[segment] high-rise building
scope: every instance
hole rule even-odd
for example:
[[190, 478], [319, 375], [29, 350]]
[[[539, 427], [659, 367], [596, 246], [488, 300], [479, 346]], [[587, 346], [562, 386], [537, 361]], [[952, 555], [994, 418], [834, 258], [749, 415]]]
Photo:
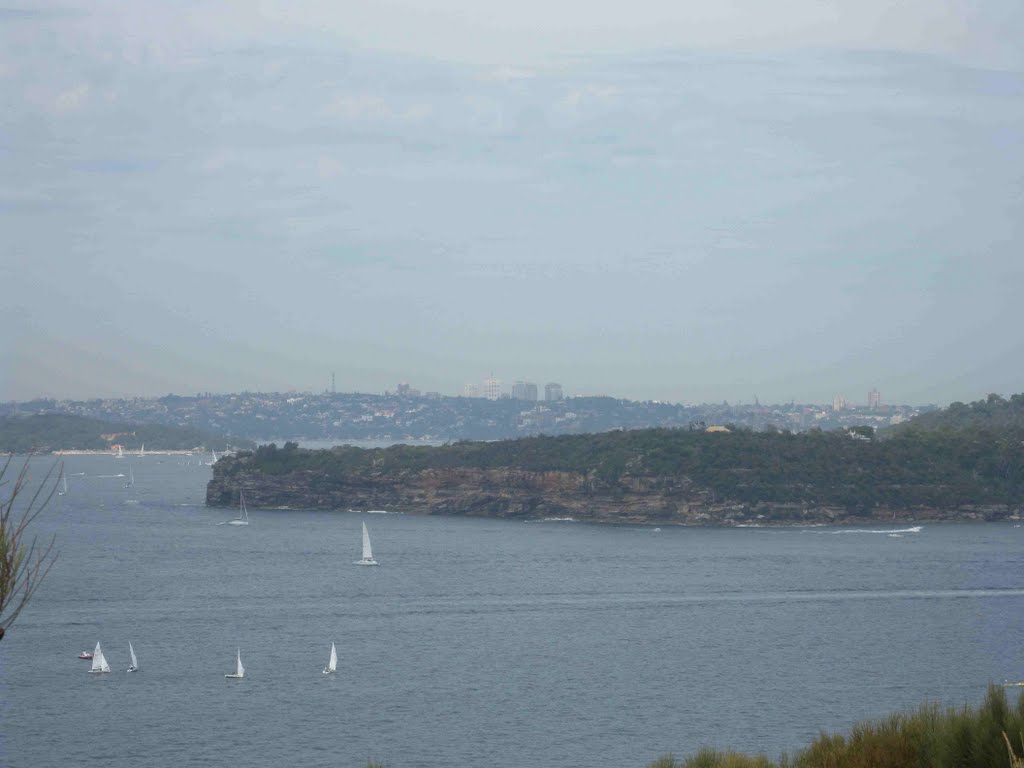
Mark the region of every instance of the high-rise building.
[[512, 399], [530, 401], [537, 401], [538, 397], [538, 389], [536, 384], [530, 382], [516, 381], [513, 385], [511, 395]]
[[880, 392], [874, 388], [868, 392], [868, 408], [875, 409], [880, 408], [881, 402]]
[[468, 383], [464, 385], [463, 392], [463, 396], [469, 398], [476, 398], [480, 397], [480, 386], [477, 384]]
[[836, 395], [833, 399], [833, 411], [840, 411], [845, 410], [846, 406], [846, 401], [843, 395]]
[[551, 382], [545, 385], [545, 401], [549, 402], [554, 401], [562, 400], [564, 396], [561, 384]]
[[483, 380], [482, 393], [483, 397], [489, 400], [498, 400], [501, 394], [501, 381], [491, 377]]

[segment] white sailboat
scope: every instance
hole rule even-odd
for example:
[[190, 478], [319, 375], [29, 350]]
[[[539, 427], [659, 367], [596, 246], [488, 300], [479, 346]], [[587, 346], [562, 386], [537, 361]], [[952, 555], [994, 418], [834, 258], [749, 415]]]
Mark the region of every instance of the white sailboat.
[[145, 454], [144, 446], [144, 442], [141, 446], [140, 451], [138, 455], [140, 458], [144, 458]]
[[129, 465], [129, 480], [125, 483], [124, 488], [132, 488], [134, 485], [134, 477], [132, 468]]
[[92, 662], [90, 673], [108, 673], [111, 671], [108, 663], [103, 655], [99, 642], [97, 642], [95, 649], [93, 653]]
[[218, 458], [215, 450], [211, 449], [212, 457], [211, 463], [210, 461], [208, 465], [213, 466], [218, 460]]
[[369, 534], [365, 521], [362, 525], [362, 558], [354, 563], [358, 565], [375, 566], [379, 563], [373, 557]]
[[121, 445], [118, 445], [118, 448], [116, 456], [119, 459], [124, 458], [123, 449]]
[[337, 664], [337, 655], [335, 643], [333, 641], [331, 649], [328, 665], [323, 669], [322, 674], [331, 674], [336, 672]]
[[240, 500], [238, 516], [234, 519], [218, 523], [218, 525], [247, 526], [249, 523], [246, 505], [244, 499], [244, 494], [240, 492]]
[[58, 495], [61, 496], [68, 494], [68, 487], [67, 483], [66, 476], [62, 471], [61, 475], [62, 487], [60, 491], [58, 491]]
[[126, 671], [129, 672], [133, 672], [138, 671], [139, 668], [137, 658], [132, 645], [129, 640], [130, 664]]
[[244, 678], [244, 673], [245, 671], [240, 658], [240, 649], [238, 649], [236, 660], [236, 669], [234, 673], [223, 675], [228, 679], [240, 679]]

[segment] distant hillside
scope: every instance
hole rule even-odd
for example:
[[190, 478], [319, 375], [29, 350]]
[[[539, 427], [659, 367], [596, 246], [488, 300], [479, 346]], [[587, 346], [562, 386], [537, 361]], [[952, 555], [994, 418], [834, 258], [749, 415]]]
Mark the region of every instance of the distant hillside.
[[957, 401], [945, 409], [922, 414], [897, 427], [893, 430], [898, 433], [905, 433], [918, 430], [965, 430], [980, 429], [985, 430], [1024, 429], [1024, 394], [1016, 394], [1007, 399], [995, 394], [991, 394], [985, 399], [966, 404]]
[[796, 434], [776, 432], [679, 430], [656, 429], [490, 442], [461, 442], [439, 447], [394, 446], [384, 449], [335, 448], [328, 451], [303, 450], [291, 442], [282, 448], [271, 445], [218, 462], [206, 492], [209, 505], [234, 505], [242, 490], [251, 506], [376, 509], [532, 518], [565, 516], [604, 521], [739, 522], [754, 520], [839, 522], [860, 519], [995, 519], [1019, 515], [1024, 504], [1024, 430], [913, 431], [876, 441], [869, 430]]
[[[113, 445], [120, 444], [127, 451], [138, 451], [144, 444], [147, 450], [186, 450], [201, 446], [208, 449], [223, 450], [228, 444], [228, 440], [191, 428], [148, 425], [124, 424], [70, 415], [49, 414], [41, 415], [0, 417], [0, 452], [9, 453], [48, 452], [62, 450], [110, 450]], [[239, 447], [252, 447], [253, 443], [247, 440], [229, 441]]]

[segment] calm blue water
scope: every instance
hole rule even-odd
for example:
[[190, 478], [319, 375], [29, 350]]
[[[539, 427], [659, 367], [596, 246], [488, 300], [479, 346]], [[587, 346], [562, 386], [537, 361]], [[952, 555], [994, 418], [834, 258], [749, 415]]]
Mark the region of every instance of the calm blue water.
[[[689, 754], [705, 745], [777, 754], [800, 747], [819, 733], [930, 700], [952, 705], [980, 702], [987, 682], [1024, 678], [1024, 529], [1006, 525], [929, 525], [901, 536], [823, 528], [714, 530], [624, 527], [302, 511], [251, 511], [248, 529], [214, 525], [234, 513], [202, 506], [209, 467], [186, 466], [182, 457], [131, 458], [67, 457], [70, 488], [37, 522], [38, 533], [58, 535], [60, 558], [36, 599], [0, 644], [0, 763], [11, 766], [363, 766], [370, 757], [395, 768], [461, 765], [639, 767], [663, 753]], [[76, 655], [100, 641], [115, 672], [92, 676]], [[370, 526], [379, 568], [355, 567], [363, 520]], [[225, 681], [240, 645], [248, 676], [241, 682]], [[321, 676], [333, 640], [339, 645], [339, 673]], [[133, 641], [143, 671], [126, 675], [128, 640]], [[107, 475], [125, 473], [131, 460], [137, 486]]]

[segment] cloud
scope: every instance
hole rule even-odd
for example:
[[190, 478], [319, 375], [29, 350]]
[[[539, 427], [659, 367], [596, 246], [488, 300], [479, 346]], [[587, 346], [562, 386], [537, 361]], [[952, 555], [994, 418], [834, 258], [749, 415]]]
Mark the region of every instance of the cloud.
[[83, 83], [73, 88], [59, 93], [54, 100], [53, 105], [53, 111], [59, 114], [65, 114], [77, 111], [84, 107], [89, 100], [91, 92], [89, 83]]
[[586, 84], [570, 89], [561, 100], [561, 105], [572, 108], [576, 108], [590, 104], [608, 105], [622, 94], [622, 89], [616, 85]]
[[433, 110], [429, 104], [415, 103], [407, 105], [398, 105], [384, 96], [367, 93], [357, 93], [355, 94], [338, 94], [329, 101], [323, 110], [328, 114], [349, 121], [378, 121], [419, 122], [430, 116]]
[[343, 172], [344, 168], [343, 164], [333, 157], [326, 155], [320, 155], [316, 161], [316, 168], [318, 177], [323, 180], [336, 178]]
[[507, 65], [503, 65], [489, 73], [490, 79], [507, 82], [533, 79], [538, 75], [535, 70], [522, 67], [516, 67]]

